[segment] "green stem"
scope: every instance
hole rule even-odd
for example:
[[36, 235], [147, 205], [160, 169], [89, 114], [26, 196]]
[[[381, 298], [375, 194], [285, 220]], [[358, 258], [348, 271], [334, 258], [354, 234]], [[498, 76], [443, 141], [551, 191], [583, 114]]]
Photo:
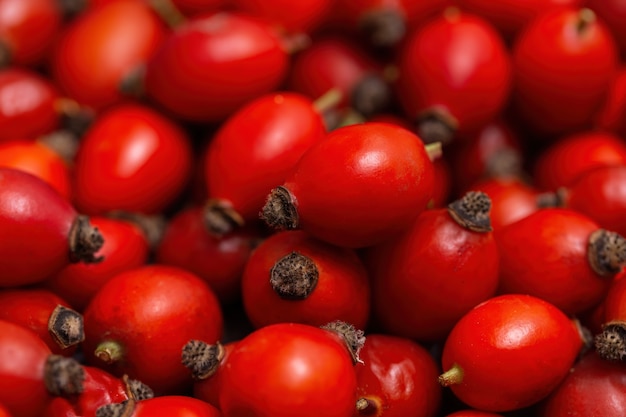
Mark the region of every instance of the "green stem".
[[460, 384], [463, 380], [464, 376], [464, 371], [459, 365], [455, 363], [451, 368], [439, 376], [438, 380], [441, 385], [445, 387], [452, 385]]
[[122, 345], [118, 341], [108, 340], [100, 343], [95, 349], [94, 354], [97, 358], [108, 364], [116, 362], [122, 359], [124, 353]]

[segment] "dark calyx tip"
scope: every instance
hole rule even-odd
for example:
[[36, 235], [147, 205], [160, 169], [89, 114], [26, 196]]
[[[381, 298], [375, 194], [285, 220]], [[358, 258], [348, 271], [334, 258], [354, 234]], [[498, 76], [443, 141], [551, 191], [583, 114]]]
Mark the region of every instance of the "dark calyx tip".
[[58, 304], [50, 316], [48, 323], [48, 330], [58, 345], [63, 349], [70, 347], [84, 341], [85, 336], [84, 332], [83, 317], [81, 314], [74, 310]]
[[356, 329], [356, 327], [346, 322], [339, 320], [337, 320], [324, 325], [320, 328], [338, 333], [343, 339], [347, 346], [353, 360], [353, 363], [363, 363], [359, 357], [359, 353], [365, 343], [366, 339], [362, 330]]
[[608, 323], [603, 326], [603, 331], [595, 337], [595, 347], [599, 356], [606, 360], [626, 362], [626, 323], [622, 322], [615, 322], [613, 323]]
[[224, 350], [222, 345], [218, 342], [215, 344], [209, 344], [205, 342], [197, 340], [190, 340], [183, 348], [181, 358], [182, 364], [192, 372], [192, 377], [199, 380], [206, 379], [216, 372], [224, 355]]
[[102, 261], [103, 257], [98, 257], [94, 255], [104, 245], [104, 238], [98, 229], [91, 225], [88, 216], [82, 215], [78, 215], [75, 220], [70, 230], [69, 238], [70, 246], [70, 261], [74, 263], [80, 262], [89, 263], [96, 263]]
[[297, 229], [299, 226], [298, 214], [295, 206], [293, 197], [287, 188], [280, 186], [271, 190], [268, 196], [265, 204], [260, 214], [261, 219], [270, 227], [277, 230], [284, 230]]
[[359, 29], [365, 36], [370, 45], [377, 48], [389, 48], [395, 45], [403, 39], [407, 30], [405, 18], [398, 11], [390, 9], [380, 9], [364, 14], [359, 23]]
[[610, 277], [620, 272], [626, 262], [626, 239], [619, 234], [615, 232], [608, 231], [604, 229], [600, 229], [590, 234], [588, 249], [588, 257], [590, 265], [595, 272], [602, 276]]
[[390, 87], [381, 76], [374, 74], [368, 74], [359, 81], [352, 91], [351, 96], [351, 107], [364, 117], [368, 118], [385, 110], [391, 105], [392, 99], [392, 95]]
[[421, 113], [417, 119], [417, 131], [418, 135], [425, 144], [440, 142], [444, 145], [451, 143], [456, 133], [457, 127], [457, 122], [444, 110], [434, 109]]
[[448, 211], [455, 221], [463, 227], [476, 232], [490, 232], [492, 229], [490, 219], [491, 200], [486, 193], [478, 191], [469, 191], [460, 199], [453, 202], [448, 205]]
[[218, 237], [225, 235], [243, 226], [245, 222], [241, 215], [229, 204], [219, 199], [210, 199], [206, 204], [204, 208], [204, 221], [207, 229], [211, 235]]
[[272, 287], [281, 298], [291, 300], [301, 300], [307, 298], [315, 288], [318, 282], [319, 272], [314, 262], [308, 257], [296, 252], [292, 252], [276, 262], [270, 272], [270, 283]]
[[130, 417], [133, 413], [135, 406], [135, 401], [131, 399], [119, 403], [107, 404], [100, 407], [96, 410], [95, 417]]
[[51, 354], [46, 360], [44, 368], [44, 383], [49, 393], [54, 396], [67, 396], [80, 394], [83, 390], [83, 382], [85, 378], [84, 370], [78, 361], [72, 358], [59, 355]]
[[129, 378], [125, 373], [122, 378], [128, 398], [138, 401], [153, 398], [154, 396], [154, 392], [149, 386], [142, 382], [138, 380]]

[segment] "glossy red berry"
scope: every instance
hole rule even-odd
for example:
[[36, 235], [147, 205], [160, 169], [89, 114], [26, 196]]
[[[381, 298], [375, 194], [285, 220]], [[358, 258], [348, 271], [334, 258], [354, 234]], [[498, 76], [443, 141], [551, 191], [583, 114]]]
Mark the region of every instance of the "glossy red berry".
[[449, 386], [454, 394], [468, 406], [482, 410], [500, 412], [515, 410], [535, 404], [550, 394], [567, 375], [582, 347], [582, 339], [574, 322], [552, 304], [538, 298], [527, 295], [516, 294], [494, 297], [478, 305], [459, 320], [447, 338], [443, 349], [442, 366], [445, 371], [438, 379], [445, 386]]
[[512, 50], [515, 90], [512, 97], [516, 116], [534, 135], [542, 135], [548, 138], [577, 131], [589, 127], [598, 108], [604, 101], [607, 91], [617, 67], [618, 58], [615, 43], [605, 24], [588, 8], [562, 7], [541, 14], [529, 24], [516, 40]]
[[35, 72], [24, 68], [10, 67], [0, 70], [0, 142], [12, 139], [34, 139], [41, 135], [52, 132], [59, 126], [59, 113], [57, 108], [60, 98], [60, 94], [55, 86], [47, 79]]
[[596, 167], [610, 165], [626, 165], [626, 144], [623, 139], [616, 135], [608, 132], [588, 131], [566, 136], [551, 145], [539, 154], [533, 166], [533, 183], [542, 190], [555, 191], [558, 187], [567, 186], [575, 180], [586, 171]]
[[363, 364], [357, 364], [355, 368], [358, 386], [357, 391], [356, 416], [372, 416], [403, 417], [409, 415], [416, 417], [434, 417], [440, 408], [442, 399], [441, 387], [437, 384], [438, 366], [432, 356], [424, 347], [409, 339], [382, 334], [369, 334], [360, 353]]
[[626, 413], [626, 398], [624, 394], [626, 390], [626, 365], [613, 363], [602, 360], [595, 352], [591, 351], [583, 356], [573, 367], [563, 382], [542, 402], [538, 416], [543, 417], [585, 417], [589, 416], [620, 417]]
[[247, 317], [255, 327], [259, 328], [270, 324], [284, 322], [294, 322], [320, 326], [334, 320], [346, 321], [358, 328], [364, 328], [368, 321], [370, 308], [370, 292], [367, 272], [360, 259], [353, 250], [324, 243], [300, 230], [278, 232], [265, 239], [252, 253], [246, 264], [242, 279], [242, 298]]
[[51, 69], [52, 77], [65, 94], [86, 106], [99, 110], [122, 101], [137, 87], [133, 84], [141, 67], [162, 43], [166, 33], [165, 26], [145, 1], [129, 0], [121, 0], [107, 3], [88, 9], [67, 25], [60, 38], [51, 57]]
[[214, 291], [222, 304], [228, 304], [241, 298], [241, 278], [246, 263], [252, 251], [262, 239], [260, 231], [250, 227], [240, 228], [218, 237], [211, 234], [207, 231], [202, 207], [191, 207], [178, 211], [170, 220], [161, 240], [155, 250], [155, 260], [159, 263], [180, 267], [194, 273], [207, 282]]
[[212, 343], [220, 339], [223, 325], [221, 310], [216, 297], [208, 285], [194, 274], [175, 267], [159, 265], [148, 265], [123, 272], [108, 280], [95, 295], [84, 312], [85, 332], [84, 350], [87, 362], [108, 370], [118, 376], [126, 374], [147, 384], [158, 394], [181, 392], [191, 387], [191, 377], [180, 361], [181, 348], [191, 339], [197, 339]]
[[501, 229], [496, 236], [500, 258], [500, 293], [518, 293], [529, 294], [543, 299], [553, 304], [568, 314], [577, 314], [595, 306], [603, 299], [611, 284], [613, 276], [620, 271], [626, 260], [626, 243], [621, 235], [600, 228], [598, 224], [586, 216], [570, 209], [546, 208], [535, 212], [516, 222]]
[[76, 205], [84, 212], [90, 214], [103, 214], [117, 210], [149, 214], [155, 214], [165, 210], [183, 191], [191, 175], [192, 167], [192, 152], [190, 140], [185, 130], [172, 120], [147, 106], [136, 104], [125, 104], [110, 109], [99, 116], [93, 123], [82, 139], [75, 159], [74, 178], [74, 188]]
[[334, 130], [305, 153], [296, 166], [294, 171], [284, 184], [272, 190], [263, 209], [262, 217], [267, 224], [277, 229], [302, 229], [320, 239], [336, 245], [356, 248], [375, 244], [400, 231], [423, 211], [433, 194], [434, 174], [433, 164], [424, 145], [416, 135], [398, 126], [382, 123], [363, 123]]
[[103, 237], [89, 222], [88, 217], [78, 214], [74, 207], [43, 180], [25, 172], [9, 168], [0, 167], [0, 233], [3, 237], [0, 241], [0, 287], [13, 287], [41, 282], [49, 276], [73, 262], [97, 262], [99, 258], [94, 255], [103, 244]]
[[46, 60], [57, 35], [63, 26], [63, 12], [58, 1], [52, 0], [3, 0], [0, 4], [0, 66], [5, 66], [9, 64], [19, 67], [37, 67]]
[[54, 293], [44, 289], [29, 288], [25, 289], [6, 290], [0, 291], [0, 319], [19, 324], [32, 330], [47, 344], [52, 353], [70, 356], [76, 351], [76, 346], [84, 340], [83, 319], [81, 315], [72, 309], [69, 303]]
[[444, 13], [426, 23], [408, 37], [399, 52], [397, 63], [399, 75], [396, 85], [396, 91], [404, 113], [418, 124], [418, 133], [427, 142], [450, 141], [457, 131], [473, 131], [492, 121], [503, 109], [508, 100], [511, 87], [511, 67], [509, 54], [500, 36], [491, 25], [479, 17], [453, 9], [448, 9]]
[[225, 121], [210, 140], [203, 157], [204, 177], [209, 199], [206, 206], [206, 223], [211, 234], [220, 235], [245, 224], [256, 224], [267, 195], [272, 189], [283, 183], [303, 154], [314, 144], [320, 141], [327, 133], [321, 113], [323, 109], [317, 107], [316, 103], [304, 95], [290, 92], [279, 92], [264, 95], [248, 103]]
[[[222, 377], [219, 402], [224, 417], [233, 417], [245, 415], [258, 417], [317, 416], [323, 414], [330, 417], [352, 417], [355, 407], [357, 383], [351, 351], [343, 337], [335, 331], [302, 324], [282, 323], [262, 327], [239, 340], [229, 356]], [[350, 340], [358, 346], [362, 342], [359, 335]]]
[[424, 211], [414, 222], [408, 224], [403, 232], [368, 250], [365, 256], [371, 275], [374, 313], [372, 320], [388, 333], [428, 342], [442, 341], [460, 318], [477, 304], [493, 296], [498, 286], [498, 257], [497, 246], [491, 231], [489, 215], [491, 200], [483, 193], [470, 192], [445, 208]]
[[127, 220], [95, 216], [91, 218], [92, 224], [97, 227], [104, 239], [104, 243], [95, 256], [104, 257], [101, 262], [89, 264], [71, 264], [53, 274], [44, 281], [43, 285], [65, 299], [76, 309], [83, 311], [91, 299], [104, 284], [109, 279], [121, 272], [141, 266], [147, 263], [150, 255], [150, 246], [144, 231], [136, 224]]
[[147, 64], [145, 82], [146, 93], [158, 105], [180, 118], [196, 122], [219, 122], [254, 98], [277, 89], [287, 73], [289, 59], [282, 40], [268, 22], [239, 13], [225, 11], [194, 16], [181, 24], [165, 40]]

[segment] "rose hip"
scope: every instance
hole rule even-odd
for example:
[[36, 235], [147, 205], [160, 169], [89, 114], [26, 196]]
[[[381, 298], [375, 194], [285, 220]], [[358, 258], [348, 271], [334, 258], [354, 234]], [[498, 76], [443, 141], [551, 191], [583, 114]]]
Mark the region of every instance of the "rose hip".
[[448, 386], [459, 399], [471, 407], [486, 411], [502, 412], [516, 410], [535, 404], [549, 395], [568, 374], [584, 344], [576, 324], [555, 306], [541, 299], [527, 295], [514, 294], [494, 297], [478, 305], [459, 320], [448, 336], [443, 348], [442, 365], [444, 372], [439, 378], [441, 385]]
[[400, 231], [423, 211], [433, 195], [434, 179], [434, 167], [427, 150], [420, 138], [411, 132], [399, 126], [383, 123], [370, 122], [362, 124], [346, 126], [330, 132], [303, 155], [291, 175], [284, 184], [272, 190], [263, 208], [262, 217], [267, 224], [276, 229], [301, 229], [320, 239], [335, 245], [356, 248], [375, 244]]
[[88, 217], [78, 214], [75, 208], [55, 190], [42, 180], [30, 174], [15, 169], [0, 167], [0, 233], [3, 237], [0, 242], [0, 287], [19, 286], [41, 282], [51, 275], [71, 263], [80, 262], [93, 263], [101, 259], [94, 255], [104, 243], [100, 232], [90, 224]]
[[148, 265], [122, 272], [105, 283], [95, 295], [84, 312], [85, 332], [84, 352], [88, 363], [104, 368], [117, 376], [126, 374], [147, 384], [158, 394], [182, 392], [191, 387], [191, 377], [180, 361], [181, 348], [191, 339], [200, 339], [212, 344], [221, 337], [223, 322], [222, 313], [216, 297], [208, 285], [196, 275], [179, 268], [161, 265]]
[[413, 222], [408, 224], [403, 232], [366, 250], [364, 256], [371, 275], [373, 308], [373, 319], [385, 332], [426, 342], [443, 341], [456, 322], [475, 305], [493, 296], [498, 286], [498, 258], [497, 245], [491, 230], [489, 213], [491, 204], [488, 195], [478, 192], [468, 192], [464, 197], [452, 203], [446, 208], [426, 210]]
[[52, 353], [70, 356], [75, 353], [77, 345], [84, 340], [83, 317], [77, 312], [63, 299], [54, 293], [44, 289], [29, 288], [0, 291], [0, 319], [10, 321], [31, 329], [47, 344]]

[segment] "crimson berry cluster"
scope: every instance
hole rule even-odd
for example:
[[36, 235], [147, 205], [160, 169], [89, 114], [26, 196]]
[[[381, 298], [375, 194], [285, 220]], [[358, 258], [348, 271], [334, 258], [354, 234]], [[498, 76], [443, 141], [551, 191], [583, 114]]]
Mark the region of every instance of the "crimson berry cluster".
[[626, 30], [626, 7], [618, 0], [23, 0], [0, 0], [0, 417], [313, 417], [406, 416], [423, 417], [626, 416]]

